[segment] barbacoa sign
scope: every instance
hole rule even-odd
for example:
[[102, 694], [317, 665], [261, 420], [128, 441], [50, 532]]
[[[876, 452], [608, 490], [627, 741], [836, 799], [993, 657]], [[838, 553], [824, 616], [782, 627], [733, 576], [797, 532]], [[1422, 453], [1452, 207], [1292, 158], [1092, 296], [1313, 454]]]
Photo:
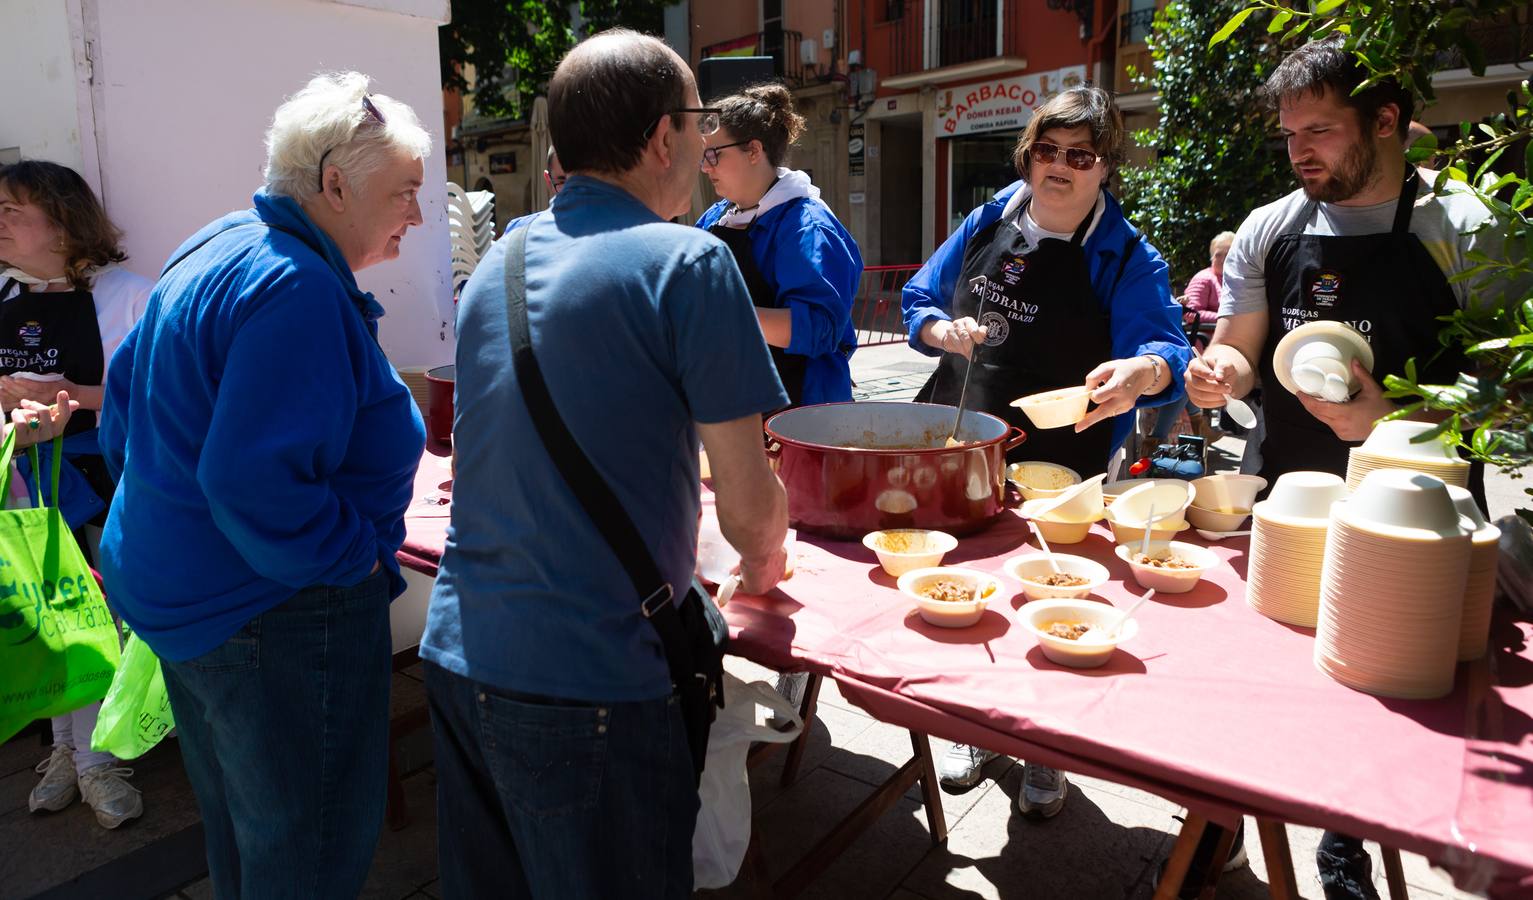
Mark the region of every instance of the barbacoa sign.
[[974, 83], [954, 88], [940, 90], [937, 95], [936, 131], [938, 138], [993, 131], [1020, 129], [1029, 121], [1035, 108], [1055, 93], [1085, 82], [1085, 66], [1072, 66], [1050, 71]]

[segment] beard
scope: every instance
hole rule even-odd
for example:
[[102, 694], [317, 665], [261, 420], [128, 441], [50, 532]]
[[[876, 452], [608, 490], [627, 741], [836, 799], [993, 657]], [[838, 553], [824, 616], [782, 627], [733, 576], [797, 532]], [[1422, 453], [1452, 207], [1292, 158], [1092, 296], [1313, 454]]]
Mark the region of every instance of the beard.
[[1314, 201], [1333, 203], [1345, 201], [1361, 192], [1369, 183], [1376, 173], [1377, 151], [1372, 141], [1363, 140], [1351, 147], [1330, 171], [1323, 181], [1312, 184], [1299, 175], [1298, 165], [1294, 165], [1293, 169], [1307, 197]]

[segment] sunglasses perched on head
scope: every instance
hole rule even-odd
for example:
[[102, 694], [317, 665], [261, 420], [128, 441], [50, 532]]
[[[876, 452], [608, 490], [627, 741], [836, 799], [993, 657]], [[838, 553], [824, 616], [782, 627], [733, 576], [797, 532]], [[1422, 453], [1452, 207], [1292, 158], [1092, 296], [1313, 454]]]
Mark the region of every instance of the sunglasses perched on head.
[[[364, 121], [369, 117], [380, 127], [386, 125], [386, 121], [382, 113], [371, 100], [369, 95], [364, 95], [361, 102], [364, 113]], [[322, 194], [324, 190], [323, 180], [324, 166], [329, 153], [333, 151], [336, 147], [331, 147], [322, 154], [319, 164], [319, 190]]]
[[1051, 143], [1035, 141], [1027, 149], [1032, 160], [1042, 165], [1052, 165], [1062, 151], [1064, 153], [1066, 165], [1075, 170], [1086, 171], [1092, 169], [1103, 157], [1093, 151], [1077, 147], [1066, 148]]

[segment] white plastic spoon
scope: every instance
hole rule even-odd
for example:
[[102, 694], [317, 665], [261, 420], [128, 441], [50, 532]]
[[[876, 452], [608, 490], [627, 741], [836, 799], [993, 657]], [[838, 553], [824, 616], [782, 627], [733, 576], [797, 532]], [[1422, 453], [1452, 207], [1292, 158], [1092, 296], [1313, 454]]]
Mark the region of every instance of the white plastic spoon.
[[1156, 593], [1155, 589], [1150, 589], [1133, 603], [1121, 614], [1108, 633], [1107, 640], [1115, 640], [1122, 626], [1130, 619], [1134, 612]]
[[[1227, 397], [1224, 408], [1233, 420], [1243, 428], [1250, 429], [1256, 427], [1256, 417], [1250, 406], [1243, 401], [1232, 397]], [[1207, 367], [1206, 363], [1194, 342], [1192, 348], [1194, 355]]]
[[1148, 556], [1148, 550], [1153, 530], [1153, 526], [1156, 521], [1153, 501], [1149, 506], [1144, 527], [1144, 531], [1141, 548], [1141, 556]]
[[1219, 541], [1233, 537], [1246, 536], [1252, 533], [1250, 530], [1243, 530], [1223, 532], [1200, 529], [1195, 530], [1201, 536], [1210, 541]]
[[1063, 571], [1058, 566], [1054, 556], [1050, 548], [1039, 527], [1035, 521], [1029, 520], [1029, 525], [1032, 529], [1054, 573], [1059, 574]]

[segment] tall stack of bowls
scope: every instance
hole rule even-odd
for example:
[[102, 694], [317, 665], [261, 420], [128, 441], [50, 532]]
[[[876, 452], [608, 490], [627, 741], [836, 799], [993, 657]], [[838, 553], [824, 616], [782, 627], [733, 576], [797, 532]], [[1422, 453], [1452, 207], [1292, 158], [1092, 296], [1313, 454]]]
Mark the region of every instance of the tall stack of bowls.
[[1438, 427], [1431, 423], [1399, 420], [1378, 424], [1363, 444], [1350, 450], [1347, 480], [1349, 490], [1355, 491], [1367, 474], [1380, 469], [1399, 469], [1424, 473], [1451, 485], [1466, 487], [1471, 464], [1459, 458], [1454, 449], [1442, 438], [1420, 441], [1415, 440]]
[[1254, 610], [1274, 620], [1301, 627], [1316, 627], [1321, 589], [1321, 573], [1332, 504], [1347, 497], [1346, 485], [1338, 476], [1328, 473], [1300, 471], [1280, 475], [1267, 499], [1255, 504], [1247, 576], [1247, 602]]
[[1425, 700], [1443, 696], [1452, 691], [1460, 641], [1461, 616], [1472, 541], [1444, 482], [1410, 470], [1385, 470], [1369, 473], [1349, 499], [1333, 504], [1321, 578], [1321, 598], [1314, 653], [1315, 666], [1342, 684], [1377, 696]]
[[1464, 661], [1477, 659], [1486, 653], [1499, 557], [1500, 529], [1487, 521], [1468, 490], [1451, 485], [1448, 490], [1463, 520], [1462, 524], [1471, 531], [1470, 561], [1466, 581], [1457, 660]]

